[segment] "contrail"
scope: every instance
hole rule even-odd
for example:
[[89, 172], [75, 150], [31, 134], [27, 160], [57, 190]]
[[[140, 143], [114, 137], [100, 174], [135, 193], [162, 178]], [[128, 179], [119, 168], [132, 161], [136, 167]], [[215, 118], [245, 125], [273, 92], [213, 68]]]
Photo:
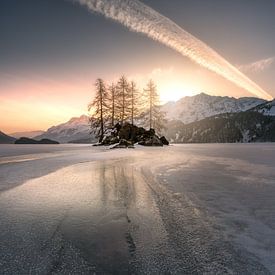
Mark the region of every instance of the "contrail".
[[175, 50], [183, 55], [188, 57], [195, 62], [204, 67], [222, 76], [240, 87], [257, 96], [271, 100], [273, 97], [246, 76], [210, 47], [203, 42], [186, 31], [168, 18], [162, 15], [148, 6], [137, 0], [73, 0], [85, 6], [91, 11], [97, 12], [122, 24], [132, 31], [142, 33], [151, 38]]
[[249, 64], [243, 65], [238, 67], [240, 70], [246, 72], [246, 71], [255, 72], [261, 72], [267, 69], [272, 65], [275, 63], [275, 56], [273, 56], [268, 58], [259, 60], [251, 63]]

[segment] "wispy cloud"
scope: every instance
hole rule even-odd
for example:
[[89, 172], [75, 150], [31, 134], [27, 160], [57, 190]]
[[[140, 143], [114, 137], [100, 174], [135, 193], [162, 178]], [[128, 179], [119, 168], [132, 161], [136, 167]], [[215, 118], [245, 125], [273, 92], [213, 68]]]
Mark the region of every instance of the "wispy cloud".
[[78, 2], [82, 5], [86, 6], [91, 12], [97, 12], [122, 24], [128, 28], [129, 30], [145, 34], [146, 36], [163, 44], [175, 50], [200, 65], [222, 76], [240, 87], [245, 89], [255, 95], [262, 98], [272, 99], [272, 96], [270, 95], [231, 64], [215, 51], [206, 44], [183, 29], [168, 18], [162, 15], [148, 6], [137, 0], [72, 0]]
[[255, 72], [255, 73], [264, 71], [265, 70], [272, 66], [274, 63], [275, 65], [275, 56], [259, 60], [255, 62], [254, 62], [244, 65], [239, 66], [239, 69], [244, 72]]

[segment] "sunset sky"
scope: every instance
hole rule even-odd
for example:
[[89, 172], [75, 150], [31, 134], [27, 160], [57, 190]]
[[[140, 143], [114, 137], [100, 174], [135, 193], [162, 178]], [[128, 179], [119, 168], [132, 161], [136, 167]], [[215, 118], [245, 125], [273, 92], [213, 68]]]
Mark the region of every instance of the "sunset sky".
[[[138, 33], [130, 32], [126, 27], [95, 13], [91, 13], [84, 7], [66, 0], [0, 0], [0, 130], [8, 133], [29, 130], [45, 130], [50, 127], [87, 112], [87, 105], [93, 94], [93, 83], [98, 76], [109, 82], [116, 80], [123, 73], [130, 79], [136, 80], [141, 90], [149, 78], [154, 79], [158, 86], [162, 102], [179, 99], [184, 96], [205, 92], [209, 94], [240, 97], [253, 95], [221, 77], [196, 64], [169, 48]], [[143, 0], [142, 2], [169, 18], [190, 33], [204, 42], [241, 70], [247, 76], [275, 98], [275, 1], [271, 0], [223, 0]]]

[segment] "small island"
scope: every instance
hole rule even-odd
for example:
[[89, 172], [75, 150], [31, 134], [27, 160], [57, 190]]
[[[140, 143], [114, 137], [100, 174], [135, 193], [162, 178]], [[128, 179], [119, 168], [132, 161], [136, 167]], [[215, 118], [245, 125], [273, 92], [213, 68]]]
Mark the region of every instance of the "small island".
[[109, 128], [104, 135], [101, 141], [93, 145], [98, 146], [103, 145], [108, 146], [112, 146], [109, 148], [133, 148], [134, 144], [146, 146], [158, 146], [169, 145], [169, 141], [163, 136], [160, 137], [156, 134], [154, 129], [147, 130], [142, 127], [138, 127], [138, 126], [127, 123], [121, 126], [118, 122], [113, 128]]
[[168, 140], [162, 135], [162, 131], [165, 127], [165, 113], [161, 111], [160, 106], [159, 94], [155, 83], [151, 79], [147, 84], [142, 93], [137, 87], [137, 85], [133, 80], [129, 81], [123, 74], [118, 80], [116, 84], [112, 83], [106, 84], [103, 79], [98, 78], [95, 83], [95, 95], [93, 100], [89, 105], [88, 110], [91, 111], [90, 121], [91, 131], [99, 139], [95, 146], [108, 145], [112, 148], [133, 148], [135, 144], [146, 146], [158, 146], [169, 145]]
[[47, 139], [45, 139], [37, 140], [25, 137], [22, 137], [18, 139], [13, 143], [18, 144], [59, 144], [59, 142], [53, 140]]

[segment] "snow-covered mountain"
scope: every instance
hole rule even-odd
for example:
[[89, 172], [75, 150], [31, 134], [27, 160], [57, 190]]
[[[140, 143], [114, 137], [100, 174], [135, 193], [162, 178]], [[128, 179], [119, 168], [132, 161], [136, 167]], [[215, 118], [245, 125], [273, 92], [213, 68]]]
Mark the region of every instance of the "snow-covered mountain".
[[165, 135], [170, 142], [179, 143], [214, 143], [257, 142], [275, 142], [275, 116], [266, 116], [258, 112], [249, 110], [245, 112], [229, 113], [221, 114], [206, 118], [202, 120], [186, 124], [180, 121], [169, 121], [167, 127]]
[[253, 110], [259, 112], [264, 115], [267, 116], [275, 116], [275, 100], [267, 102], [266, 102], [253, 108]]
[[71, 118], [68, 122], [49, 128], [46, 132], [41, 135], [35, 137], [35, 139], [39, 139], [46, 138], [57, 141], [61, 143], [65, 143], [70, 142], [77, 140], [85, 140], [91, 138], [90, 132], [89, 121], [89, 117], [85, 115], [81, 115], [83, 116]]
[[224, 113], [235, 113], [239, 112], [246, 111], [261, 104], [268, 102], [260, 98], [249, 97], [245, 97], [237, 99], [232, 97], [211, 96], [203, 93], [197, 95], [188, 97], [184, 97], [176, 102], [168, 102], [162, 106], [162, 111], [166, 112], [167, 120], [179, 120], [185, 124], [200, 120], [205, 118]]
[[[242, 98], [238, 99], [234, 98], [217, 96], [211, 96], [203, 93], [190, 97], [185, 97], [176, 102], [169, 102], [163, 105], [162, 109], [166, 114], [168, 121], [175, 120], [185, 124], [197, 121], [220, 114], [227, 113], [236, 113], [248, 110], [257, 106], [264, 106], [267, 102], [266, 100], [250, 97]], [[58, 141], [62, 143], [73, 142], [77, 142], [81, 143], [89, 141], [97, 141], [94, 137], [90, 135], [89, 120], [88, 116], [84, 115], [80, 117], [71, 119], [67, 122], [50, 128], [43, 134], [35, 137], [37, 139], [47, 138], [49, 139]], [[136, 123], [141, 126], [143, 125], [137, 121]]]

